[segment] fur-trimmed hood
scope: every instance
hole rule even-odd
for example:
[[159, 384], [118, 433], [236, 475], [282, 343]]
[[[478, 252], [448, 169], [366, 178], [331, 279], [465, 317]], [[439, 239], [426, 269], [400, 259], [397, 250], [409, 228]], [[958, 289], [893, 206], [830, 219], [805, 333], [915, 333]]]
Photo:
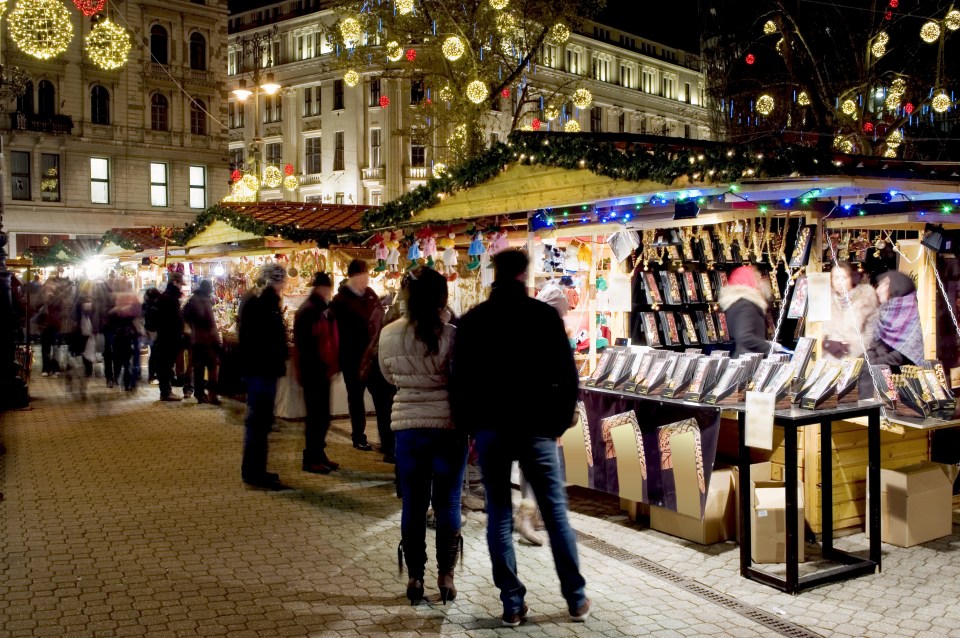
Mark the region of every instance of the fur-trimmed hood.
[[768, 307], [768, 303], [759, 290], [750, 286], [740, 285], [729, 285], [722, 288], [718, 300], [719, 305], [723, 311], [727, 311], [736, 302], [742, 300], [746, 300], [760, 308], [765, 313]]

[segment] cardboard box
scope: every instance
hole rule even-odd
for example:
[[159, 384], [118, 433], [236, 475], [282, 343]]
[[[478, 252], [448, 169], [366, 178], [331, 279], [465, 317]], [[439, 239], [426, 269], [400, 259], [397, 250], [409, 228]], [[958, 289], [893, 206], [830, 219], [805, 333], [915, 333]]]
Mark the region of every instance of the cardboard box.
[[929, 462], [917, 464], [897, 469], [880, 469], [881, 513], [881, 537], [883, 542], [902, 547], [910, 547], [950, 535], [952, 531], [952, 488], [958, 467]]
[[733, 474], [732, 469], [715, 469], [711, 475], [703, 518], [687, 516], [667, 509], [654, 506], [650, 506], [650, 527], [658, 531], [704, 545], [713, 544], [735, 538], [735, 512]]
[[[751, 507], [751, 556], [754, 563], [783, 563], [786, 559], [786, 491], [782, 478], [782, 467], [766, 462], [751, 465], [750, 499]], [[798, 486], [798, 560], [802, 563], [805, 559], [804, 551], [805, 519], [802, 482]], [[735, 495], [736, 509], [736, 538], [740, 543], [739, 514], [739, 493]], [[735, 489], [739, 490], [739, 473], [735, 468], [733, 477]]]

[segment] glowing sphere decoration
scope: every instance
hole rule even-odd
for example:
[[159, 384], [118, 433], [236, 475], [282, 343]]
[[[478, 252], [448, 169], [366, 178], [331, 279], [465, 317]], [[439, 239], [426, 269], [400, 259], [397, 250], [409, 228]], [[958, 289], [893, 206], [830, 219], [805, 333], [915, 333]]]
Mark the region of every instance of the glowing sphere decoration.
[[890, 93], [887, 97], [885, 101], [885, 105], [887, 109], [893, 111], [899, 106], [901, 98], [901, 94], [894, 93]]
[[240, 182], [242, 184], [248, 189], [252, 191], [257, 191], [260, 185], [259, 181], [254, 175], [247, 173], [249, 174], [244, 175]]
[[884, 19], [888, 21], [892, 20], [893, 16], [893, 15], [892, 11], [887, 11], [885, 14]]
[[888, 158], [895, 158], [897, 157], [897, 153], [895, 148], [888, 147], [883, 153], [883, 157]]
[[463, 55], [465, 51], [465, 46], [462, 39], [454, 34], [445, 39], [442, 45], [442, 52], [445, 58], [451, 61], [459, 60]]
[[889, 7], [894, 9], [899, 7], [899, 0], [889, 0]]
[[854, 148], [853, 142], [849, 139], [842, 136], [835, 137], [834, 146], [835, 148], [840, 151], [848, 154], [853, 152]]
[[473, 104], [479, 104], [485, 101], [488, 96], [488, 88], [482, 81], [474, 80], [467, 85], [466, 92], [467, 97]]
[[809, 106], [811, 103], [810, 97], [806, 91], [801, 91], [797, 97], [797, 101], [798, 105], [803, 106]]
[[106, 0], [73, 0], [73, 2], [77, 8], [85, 17], [91, 17], [102, 11], [106, 3]]
[[288, 163], [284, 165], [283, 171], [285, 175], [289, 176], [294, 174], [295, 170], [293, 165], [289, 163]]
[[283, 185], [286, 190], [296, 190], [299, 186], [299, 182], [298, 178], [294, 175], [290, 175], [285, 177], [283, 181]]
[[499, 14], [496, 18], [496, 27], [499, 32], [504, 35], [511, 34], [517, 30], [518, 26], [516, 17], [511, 13], [504, 12], [506, 13]]
[[263, 185], [268, 188], [275, 188], [279, 187], [283, 179], [283, 175], [280, 169], [275, 166], [268, 166], [265, 171]]
[[236, 169], [234, 169], [231, 174], [231, 181], [234, 182], [239, 182], [242, 178], [243, 176], [240, 170]]
[[895, 147], [899, 146], [903, 140], [903, 136], [899, 129], [895, 129], [889, 134], [887, 138], [887, 142], [888, 146]]
[[538, 118], [534, 118], [531, 123], [531, 126], [532, 130], [536, 131], [540, 130], [542, 124], [540, 119]]
[[885, 55], [886, 51], [886, 44], [875, 40], [871, 47], [871, 52], [874, 58], [879, 58]]
[[548, 43], [554, 45], [559, 45], [565, 43], [569, 38], [571, 34], [569, 27], [562, 23], [557, 23], [550, 28], [545, 38]]
[[384, 95], [382, 95], [379, 100], [379, 106], [383, 108], [387, 108], [390, 104], [390, 100], [388, 96]]
[[950, 109], [952, 101], [945, 91], [940, 90], [931, 100], [931, 105], [934, 111], [938, 113], [943, 113]]
[[864, 123], [863, 128], [864, 132], [870, 134], [874, 132], [874, 124], [871, 122], [868, 122]]
[[756, 59], [755, 55], [751, 53], [746, 55], [745, 60], [746, 64], [748, 65], [752, 65], [755, 63]]
[[354, 18], [345, 18], [340, 24], [339, 29], [345, 44], [349, 47], [351, 47], [359, 43], [363, 34], [362, 28], [358, 20]]
[[923, 41], [927, 43], [934, 43], [938, 41], [941, 31], [939, 24], [933, 21], [929, 21], [921, 27], [920, 36]]
[[490, 6], [494, 9], [499, 11], [505, 9], [509, 4], [509, 0], [490, 0]]
[[354, 87], [358, 84], [360, 80], [360, 76], [358, 72], [350, 68], [344, 75], [344, 83], [349, 87]]
[[582, 109], [589, 108], [593, 102], [593, 97], [591, 92], [585, 88], [580, 88], [573, 92], [572, 102], [577, 108]]
[[73, 27], [69, 11], [59, 0], [20, 0], [8, 19], [11, 36], [18, 48], [25, 53], [41, 60], [50, 59], [66, 51], [73, 36]]
[[756, 110], [763, 115], [766, 116], [770, 115], [773, 111], [775, 107], [775, 102], [773, 97], [767, 94], [764, 94], [757, 99], [756, 106]]
[[944, 25], [948, 30], [953, 31], [960, 29], [960, 10], [952, 10], [945, 16], [944, 21]]
[[509, 87], [506, 87], [501, 90], [501, 97], [505, 98], [509, 98], [510, 96], [510, 91]]
[[416, 60], [417, 54], [416, 50], [412, 48], [406, 51], [406, 58], [409, 62], [413, 62]]
[[881, 44], [885, 45], [889, 43], [889, 35], [885, 32], [881, 32], [875, 37], [874, 41]]
[[892, 93], [903, 94], [906, 90], [906, 81], [902, 78], [897, 78], [892, 82], [890, 92]]
[[904, 107], [904, 111], [907, 115], [911, 115], [914, 111], [915, 107], [912, 103], [908, 102]]
[[433, 166], [432, 172], [434, 177], [438, 178], [443, 176], [448, 172], [448, 168], [446, 164], [442, 162], [435, 162]]
[[573, 133], [580, 132], [581, 128], [577, 120], [570, 120], [564, 124], [564, 131], [569, 133]]
[[99, 67], [106, 70], [117, 70], [126, 64], [131, 47], [131, 39], [127, 31], [106, 17], [96, 24], [86, 38], [86, 51], [92, 62]]
[[445, 102], [451, 102], [454, 98], [454, 94], [452, 90], [449, 85], [446, 85], [440, 89], [437, 94], [439, 99]]
[[846, 99], [841, 105], [841, 109], [844, 114], [851, 116], [855, 114], [857, 110], [857, 106], [855, 102], [851, 99]]
[[763, 30], [764, 34], [769, 35], [776, 33], [778, 30], [776, 23], [772, 20], [768, 20], [763, 26]]
[[549, 106], [544, 109], [544, 115], [547, 121], [552, 121], [556, 119], [560, 116], [560, 112], [558, 108], [553, 106]]
[[390, 41], [386, 46], [386, 53], [389, 60], [395, 62], [400, 60], [404, 56], [404, 51], [402, 47], [399, 43], [395, 41]]
[[414, 0], [395, 0], [395, 7], [398, 14], [403, 15], [408, 15], [413, 11], [414, 7]]
[[526, 124], [522, 125], [520, 130], [526, 132], [532, 132], [533, 130], [532, 125], [530, 124]]

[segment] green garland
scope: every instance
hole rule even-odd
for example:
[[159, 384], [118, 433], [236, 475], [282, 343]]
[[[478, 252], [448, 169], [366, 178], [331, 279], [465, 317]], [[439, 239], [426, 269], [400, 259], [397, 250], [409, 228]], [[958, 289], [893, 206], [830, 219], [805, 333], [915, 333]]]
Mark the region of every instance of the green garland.
[[585, 169], [613, 179], [639, 182], [647, 180], [666, 185], [685, 175], [692, 182], [735, 182], [743, 178], [770, 178], [797, 175], [813, 176], [838, 174], [843, 171], [834, 164], [835, 154], [805, 147], [785, 146], [734, 145], [686, 140], [660, 139], [650, 136], [518, 132], [511, 135], [507, 144], [498, 144], [463, 164], [451, 168], [447, 174], [430, 180], [425, 184], [377, 209], [367, 210], [363, 216], [363, 227], [370, 229], [386, 229], [410, 223], [417, 213], [440, 203], [440, 194], [450, 194], [467, 189], [492, 179], [513, 163], [537, 164], [568, 169]]
[[102, 250], [109, 242], [125, 250], [129, 250], [135, 252], [141, 252], [142, 246], [132, 238], [126, 237], [109, 229], [103, 236], [100, 241], [98, 252]]
[[79, 263], [85, 258], [82, 254], [68, 247], [61, 240], [56, 243], [47, 251], [41, 254], [37, 254], [32, 249], [27, 249], [23, 251], [23, 256], [32, 259], [34, 265], [40, 267], [63, 266], [63, 265]]
[[194, 222], [189, 223], [171, 239], [182, 247], [216, 221], [221, 221], [238, 230], [263, 237], [274, 236], [298, 243], [315, 242], [323, 249], [332, 245], [340, 245], [362, 242], [369, 233], [359, 233], [348, 230], [319, 230], [301, 229], [297, 225], [273, 224], [262, 222], [236, 209], [218, 204], [210, 207], [197, 216]]

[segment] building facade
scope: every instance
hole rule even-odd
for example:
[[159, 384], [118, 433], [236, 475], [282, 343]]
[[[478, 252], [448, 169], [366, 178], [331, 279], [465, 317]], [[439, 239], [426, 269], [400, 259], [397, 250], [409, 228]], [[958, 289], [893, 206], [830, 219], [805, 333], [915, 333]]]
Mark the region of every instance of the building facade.
[[[224, 87], [227, 67], [227, 0], [135, 0], [110, 6], [90, 19], [68, 4], [75, 33], [66, 53], [44, 62], [20, 52], [5, 27], [1, 44], [3, 65], [20, 67], [30, 77], [24, 94], [4, 105], [0, 117], [3, 163], [4, 227], [12, 235], [10, 254], [19, 254], [33, 246], [51, 244], [59, 239], [97, 237], [114, 227], [182, 225], [228, 193], [229, 168]], [[105, 71], [92, 64], [84, 51], [85, 38], [102, 15], [131, 32], [133, 46], [126, 65], [115, 71]]]
[[[357, 86], [347, 87], [321, 28], [336, 21], [336, 15], [317, 0], [290, 0], [230, 15], [228, 55], [228, 89], [236, 88], [251, 76], [252, 52], [243, 48], [243, 39], [277, 29], [270, 46], [263, 49], [260, 56], [281, 88], [277, 94], [239, 102], [231, 96], [228, 117], [232, 166], [250, 168], [252, 154], [259, 149], [263, 167], [293, 165], [300, 180], [299, 190], [261, 189], [260, 199], [375, 205], [384, 203], [424, 183], [432, 173], [432, 150], [399, 133], [409, 128], [411, 104], [422, 98], [406, 80], [381, 78], [376, 71], [366, 71]], [[548, 91], [575, 83], [593, 92], [593, 107], [572, 112], [582, 131], [640, 133], [704, 139], [712, 137], [704, 100], [704, 78], [698, 56], [590, 22], [583, 33], [574, 33], [564, 45], [544, 47], [530, 84]], [[487, 140], [504, 140], [512, 124], [511, 109], [505, 105], [500, 112], [491, 114]], [[388, 97], [390, 106], [381, 107], [380, 98]], [[263, 148], [250, 145], [259, 136]]]

